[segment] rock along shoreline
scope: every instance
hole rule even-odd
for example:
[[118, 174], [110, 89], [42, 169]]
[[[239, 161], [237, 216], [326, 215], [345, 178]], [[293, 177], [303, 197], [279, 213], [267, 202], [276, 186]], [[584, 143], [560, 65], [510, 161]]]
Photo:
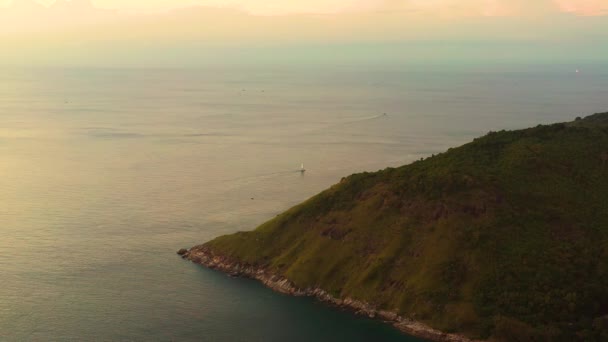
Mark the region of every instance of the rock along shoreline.
[[391, 323], [395, 327], [406, 334], [421, 338], [439, 342], [472, 342], [474, 341], [461, 335], [444, 333], [417, 321], [402, 317], [394, 312], [376, 309], [373, 305], [347, 297], [343, 299], [336, 298], [320, 288], [312, 288], [302, 289], [295, 286], [290, 280], [272, 273], [263, 268], [238, 262], [212, 252], [208, 247], [202, 245], [194, 247], [189, 250], [182, 249], [177, 252], [183, 258], [211, 269], [218, 270], [231, 276], [249, 278], [257, 280], [273, 290], [287, 295], [313, 297], [328, 304], [347, 309], [361, 315]]

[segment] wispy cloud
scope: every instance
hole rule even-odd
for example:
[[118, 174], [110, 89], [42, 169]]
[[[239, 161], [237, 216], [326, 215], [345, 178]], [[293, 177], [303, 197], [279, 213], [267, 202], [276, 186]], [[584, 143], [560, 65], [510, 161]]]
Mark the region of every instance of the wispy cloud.
[[0, 36], [15, 33], [28, 33], [53, 30], [51, 31], [71, 30], [86, 27], [96, 27], [110, 22], [118, 18], [117, 14], [113, 11], [98, 9], [88, 0], [71, 0], [73, 1], [59, 0], [46, 5], [30, 0], [14, 0], [9, 6], [0, 10]]
[[[30, 0], [19, 0], [11, 8], [0, 8], [0, 65], [11, 63], [123, 65], [181, 65], [185, 63], [197, 65], [206, 61], [226, 61], [226, 55], [239, 62], [264, 60], [325, 59], [328, 55], [335, 60], [345, 57], [364, 60], [382, 55], [384, 59], [404, 60], [415, 55], [424, 60], [431, 58], [453, 58], [457, 50], [480, 59], [492, 52], [496, 58], [510, 59], [514, 55], [535, 58], [558, 55], [564, 51], [599, 59], [605, 51], [600, 42], [608, 42], [608, 22], [602, 17], [587, 17], [607, 14], [607, 0], [312, 0], [308, 1], [252, 0], [145, 0], [94, 0], [60, 0], [41, 6]], [[156, 10], [143, 14], [130, 12], [145, 5]], [[451, 47], [438, 53], [440, 46]], [[174, 8], [189, 5], [194, 7]]]
[[43, 4], [49, 7], [70, 5], [83, 7], [92, 2], [96, 7], [103, 9], [113, 9], [128, 13], [166, 11], [179, 8], [198, 6], [236, 9], [256, 15], [324, 14], [332, 14], [350, 12], [398, 11], [410, 13], [421, 13], [446, 17], [471, 16], [516, 16], [534, 14], [550, 14], [558, 11], [580, 15], [608, 15], [608, 0], [314, 0], [298, 1], [276, 0], [92, 0], [0, 0], [0, 6], [7, 6], [12, 3], [19, 7], [32, 7], [33, 3]]
[[555, 0], [556, 4], [561, 11], [586, 16], [599, 16], [608, 15], [608, 0]]

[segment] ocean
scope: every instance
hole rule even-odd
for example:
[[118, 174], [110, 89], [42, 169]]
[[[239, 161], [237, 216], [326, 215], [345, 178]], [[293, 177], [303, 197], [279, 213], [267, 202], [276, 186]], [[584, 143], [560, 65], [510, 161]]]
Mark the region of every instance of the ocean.
[[[593, 66], [576, 73], [573, 67], [536, 68], [515, 66], [507, 68], [439, 68], [431, 70], [393, 67], [360, 68], [338, 67], [224, 67], [193, 69], [5, 69], [0, 72], [0, 341], [417, 341], [380, 322], [356, 316], [305, 298], [294, 298], [272, 292], [253, 280], [231, 278], [184, 261], [175, 254], [177, 250], [199, 244], [224, 234], [251, 229], [353, 173], [401, 165], [462, 144], [493, 130], [513, 129], [560, 121], [608, 110], [608, 68]], [[297, 172], [303, 162], [307, 172]]]

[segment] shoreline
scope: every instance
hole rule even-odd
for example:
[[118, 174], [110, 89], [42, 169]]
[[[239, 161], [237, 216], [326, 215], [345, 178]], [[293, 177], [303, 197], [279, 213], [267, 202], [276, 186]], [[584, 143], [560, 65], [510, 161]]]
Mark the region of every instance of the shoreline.
[[233, 261], [226, 257], [214, 254], [210, 249], [203, 245], [193, 247], [188, 250], [182, 249], [177, 253], [183, 258], [207, 268], [223, 272], [231, 276], [247, 278], [258, 280], [271, 289], [277, 292], [294, 296], [300, 296], [313, 297], [322, 302], [338, 307], [346, 309], [358, 315], [362, 315], [372, 319], [377, 319], [389, 323], [402, 332], [412, 336], [439, 342], [473, 342], [473, 340], [461, 335], [444, 333], [420, 322], [399, 316], [396, 312], [376, 309], [373, 305], [347, 297], [343, 299], [335, 298], [321, 288], [312, 288], [302, 289], [295, 286], [289, 279], [270, 273], [266, 269]]

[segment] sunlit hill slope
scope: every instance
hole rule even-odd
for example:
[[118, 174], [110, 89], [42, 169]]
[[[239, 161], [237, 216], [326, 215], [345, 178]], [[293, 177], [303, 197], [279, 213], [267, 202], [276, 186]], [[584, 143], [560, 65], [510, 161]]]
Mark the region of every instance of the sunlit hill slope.
[[337, 298], [354, 298], [427, 324], [442, 331], [459, 333], [472, 338], [493, 338], [505, 340], [608, 340], [608, 112], [565, 123], [539, 126], [523, 130], [492, 132], [465, 145], [403, 167], [352, 175], [325, 191], [269, 221], [253, 231], [224, 236], [192, 249], [205, 248], [236, 263], [256, 266], [288, 279], [299, 288], [321, 288]]

